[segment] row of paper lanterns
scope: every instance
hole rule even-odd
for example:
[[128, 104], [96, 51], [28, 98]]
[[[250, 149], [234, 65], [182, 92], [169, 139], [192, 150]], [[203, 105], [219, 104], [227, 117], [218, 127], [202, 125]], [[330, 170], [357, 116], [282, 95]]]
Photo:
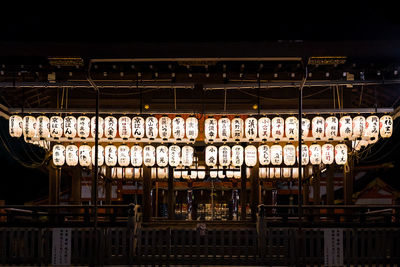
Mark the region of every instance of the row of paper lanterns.
[[[192, 115], [185, 120], [180, 115], [172, 119], [167, 116], [163, 116], [158, 119], [152, 115], [145, 119], [139, 116], [133, 117], [123, 116], [118, 119], [112, 115], [105, 118], [99, 117], [99, 123], [98, 136], [112, 140], [118, 136], [126, 140], [132, 138], [139, 140], [145, 137], [151, 140], [158, 138], [180, 140], [187, 138], [193, 141], [198, 137], [199, 131], [198, 119]], [[249, 117], [244, 120], [238, 116], [231, 120], [225, 116], [218, 119], [209, 116], [204, 122], [204, 133], [207, 141], [215, 141], [219, 139], [226, 141], [231, 138], [237, 141], [247, 140], [251, 141], [258, 138], [264, 141], [268, 139], [280, 140], [285, 137], [293, 140], [298, 138], [298, 118], [291, 116], [285, 119], [281, 117], [270, 118], [266, 117], [257, 118]], [[316, 140], [323, 138], [335, 138], [339, 137], [343, 139], [358, 138], [376, 139], [380, 136], [386, 139], [392, 135], [393, 127], [393, 120], [391, 116], [385, 115], [380, 118], [376, 114], [367, 117], [361, 116], [351, 117], [347, 115], [339, 119], [334, 116], [326, 117], [317, 116], [310, 120], [302, 117], [302, 138], [308, 137], [310, 133]], [[22, 134], [26, 138], [32, 138], [36, 137], [41, 139], [66, 137], [71, 139], [77, 137], [83, 139], [95, 136], [95, 117], [80, 116], [76, 118], [70, 115], [63, 118], [59, 116], [53, 116], [49, 118], [45, 116], [34, 117], [30, 116], [21, 117], [17, 115], [12, 115], [9, 121], [9, 131], [11, 136], [19, 138]]]

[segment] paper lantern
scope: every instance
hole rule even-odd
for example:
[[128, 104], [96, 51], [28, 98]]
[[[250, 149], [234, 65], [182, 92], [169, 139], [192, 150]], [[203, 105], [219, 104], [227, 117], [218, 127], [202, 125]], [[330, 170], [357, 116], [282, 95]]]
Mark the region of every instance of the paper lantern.
[[[300, 169], [296, 168], [293, 168], [292, 171], [292, 177], [293, 179], [297, 179], [299, 178], [299, 174], [298, 170]], [[304, 168], [301, 168], [302, 172], [302, 178], [304, 178]]]
[[244, 148], [240, 145], [236, 145], [231, 148], [232, 153], [232, 165], [236, 167], [238, 167], [242, 166], [244, 159]]
[[184, 170], [180, 173], [182, 173], [182, 178], [185, 179], [189, 179], [190, 178], [187, 170]]
[[274, 172], [275, 168], [266, 168], [266, 178], [274, 178], [274, 174], [275, 176]]
[[63, 134], [63, 121], [62, 117], [58, 116], [54, 116], [50, 117], [50, 136], [54, 138], [55, 139], [59, 139]]
[[241, 167], [239, 167], [239, 170], [233, 172], [233, 177], [236, 179], [240, 179], [241, 177]]
[[246, 166], [250, 167], [254, 167], [257, 163], [257, 149], [256, 147], [252, 145], [247, 145], [245, 149], [245, 162]]
[[352, 125], [353, 123], [353, 137], [358, 138], [356, 139], [360, 139], [364, 136], [365, 126], [366, 122], [365, 117], [361, 116], [356, 116], [353, 120]]
[[292, 168], [283, 168], [283, 178], [290, 178], [291, 176], [291, 172]]
[[290, 144], [284, 146], [283, 150], [284, 164], [288, 166], [291, 166], [295, 164], [296, 162], [296, 150], [294, 145]]
[[[226, 176], [229, 180], [230, 179], [234, 177], [234, 171], [230, 170], [226, 170]], [[233, 168], [233, 166], [229, 166], [229, 168]]]
[[354, 148], [357, 152], [358, 151], [368, 146], [369, 142], [366, 140], [358, 140], [351, 142], [354, 143]]
[[169, 165], [173, 167], [180, 165], [181, 161], [181, 149], [180, 147], [176, 145], [173, 145], [169, 147]]
[[204, 132], [206, 140], [210, 141], [212, 142], [217, 136], [217, 120], [214, 118], [210, 117], [206, 119], [205, 122]]
[[337, 137], [338, 133], [338, 129], [339, 127], [337, 118], [333, 116], [329, 116], [331, 117], [326, 118], [325, 123], [325, 136], [330, 139]]
[[150, 168], [151, 174], [151, 179], [156, 179], [157, 177], [157, 168]]
[[[302, 165], [308, 165], [309, 163], [309, 149], [307, 145], [303, 143], [302, 144], [302, 155], [301, 153], [302, 159]], [[296, 152], [297, 158], [297, 162], [299, 162], [299, 148], [297, 145]]]
[[216, 166], [217, 163], [218, 151], [217, 147], [213, 146], [208, 146], [206, 147], [205, 156], [205, 162], [207, 166]]
[[341, 165], [342, 165], [346, 164], [347, 160], [347, 145], [343, 144], [337, 144], [335, 147], [335, 160], [336, 164]]
[[159, 168], [161, 167], [157, 168], [157, 178], [162, 179], [166, 178], [167, 171], [164, 169], [169, 169], [167, 168]]
[[372, 140], [377, 139], [379, 134], [379, 120], [378, 116], [373, 115], [368, 117], [367, 116], [366, 123], [365, 132], [364, 136]]
[[81, 145], [79, 148], [79, 164], [84, 167], [87, 167], [91, 165], [91, 147], [87, 145]]
[[272, 138], [276, 139], [274, 140], [279, 140], [283, 138], [284, 132], [284, 119], [280, 117], [274, 117], [271, 122], [272, 130]]
[[143, 148], [143, 161], [145, 166], [154, 166], [156, 160], [155, 157], [155, 147], [151, 145], [148, 145]]
[[259, 178], [264, 179], [266, 178], [266, 168], [259, 168]]
[[310, 120], [305, 118], [302, 118], [302, 138], [304, 138], [308, 137], [310, 129]]
[[31, 116], [25, 116], [23, 119], [23, 134], [26, 139], [29, 140], [34, 137], [35, 137], [36, 133], [36, 121], [35, 117]]
[[138, 178], [143, 177], [143, 168], [135, 168], [134, 171], [134, 178], [136, 179], [140, 179]]
[[190, 146], [186, 146], [182, 147], [181, 155], [182, 155], [181, 161], [183, 166], [188, 167], [192, 165], [193, 164], [194, 152], [194, 148]]
[[130, 118], [127, 116], [123, 116], [118, 119], [118, 128], [119, 136], [125, 140], [126, 140], [131, 137], [132, 126], [131, 125], [131, 118]]
[[274, 173], [274, 178], [281, 178], [281, 168], [275, 168]]
[[218, 168], [215, 166], [213, 166], [210, 171], [209, 174], [210, 172], [210, 178], [217, 178], [218, 174], [218, 170], [217, 172]]
[[298, 138], [298, 127], [299, 127], [297, 118], [293, 116], [289, 116], [291, 117], [286, 118], [285, 123], [285, 133], [287, 138], [289, 138], [289, 140], [293, 140], [296, 138]]
[[173, 138], [179, 141], [180, 140], [182, 140], [185, 136], [185, 121], [182, 117], [178, 116], [176, 116], [172, 121], [172, 130]]
[[75, 117], [73, 116], [66, 116], [64, 119], [64, 136], [68, 138], [69, 139], [71, 139], [75, 137], [77, 133], [77, 126], [76, 122], [77, 122]]
[[282, 147], [279, 145], [272, 145], [270, 149], [271, 155], [271, 163], [274, 165], [281, 165], [282, 163], [282, 153], [283, 155]]
[[156, 148], [157, 165], [160, 167], [166, 167], [168, 164], [168, 158], [169, 156], [168, 151], [168, 147], [163, 145], [161, 145]]
[[180, 171], [176, 171], [178, 170], [173, 169], [173, 178], [176, 179], [180, 179], [182, 174], [182, 172]]
[[196, 117], [192, 116], [191, 116], [187, 118], [186, 123], [186, 136], [191, 140], [189, 141], [194, 141], [198, 136], [198, 130], [199, 132], [198, 125], [198, 120]]
[[79, 116], [77, 120], [78, 137], [79, 137], [82, 139], [86, 139], [90, 134], [90, 129], [91, 123], [90, 119], [86, 116]]
[[332, 164], [334, 160], [335, 156], [334, 147], [332, 144], [324, 144], [322, 147], [322, 163], [325, 164]]
[[146, 130], [146, 135], [150, 140], [154, 140], [158, 135], [158, 120], [156, 117], [152, 116], [148, 117], [147, 117], [145, 122]]
[[137, 167], [138, 167], [142, 166], [143, 160], [143, 151], [142, 147], [138, 146], [139, 145], [135, 145], [131, 147], [131, 162], [132, 166]]
[[312, 136], [318, 140], [319, 140], [324, 137], [325, 129], [324, 124], [325, 126], [325, 121], [323, 117], [317, 116], [312, 119]]
[[[195, 170], [191, 170], [190, 172], [190, 176], [189, 174], [190, 179], [196, 179], [197, 177], [197, 173], [199, 173]], [[194, 169], [195, 169], [195, 166], [192, 166], [189, 168]]]
[[116, 118], [112, 116], [107, 116], [104, 120], [104, 128], [105, 126], [104, 132], [104, 136], [110, 140], [114, 139], [116, 137], [117, 133], [117, 126], [118, 122]]
[[[206, 172], [204, 171], [198, 171], [197, 174], [199, 179], [204, 179], [206, 174]], [[198, 166], [198, 169], [205, 169], [205, 166]]]
[[168, 140], [171, 136], [171, 120], [168, 116], [164, 116], [159, 119], [159, 132], [160, 136], [164, 141]]
[[11, 137], [20, 137], [22, 136], [23, 128], [23, 120], [20, 116], [16, 115], [12, 115], [9, 119], [9, 133]]
[[[104, 133], [104, 119], [102, 117], [98, 117], [99, 126], [98, 131], [98, 138], [102, 138]], [[91, 135], [94, 139], [95, 136], [96, 128], [96, 118], [95, 116], [91, 118]]]
[[392, 117], [388, 115], [385, 115], [380, 118], [380, 125], [379, 123], [380, 133], [381, 137], [386, 138], [387, 138], [391, 137], [393, 129], [393, 119]]
[[128, 179], [132, 179], [134, 176], [134, 169], [132, 168], [125, 168], [124, 178]]
[[339, 123], [339, 131], [341, 138], [342, 138], [347, 140], [352, 137], [352, 118], [349, 116], [344, 116], [340, 118]]
[[50, 121], [48, 117], [44, 116], [40, 116], [36, 118], [37, 126], [37, 130], [36, 132], [38, 137], [42, 140], [46, 139], [50, 137]]
[[117, 169], [115, 168], [111, 168], [111, 177], [112, 179], [116, 179], [117, 177]]
[[218, 178], [222, 179], [225, 178], [225, 173], [224, 175], [223, 167], [222, 167], [217, 168], [219, 169], [218, 174]]
[[313, 144], [309, 146], [310, 162], [313, 165], [319, 165], [321, 162], [321, 156], [322, 151], [321, 150], [321, 146], [318, 144]]
[[271, 129], [271, 123], [270, 119], [266, 117], [263, 117], [258, 120], [258, 137], [262, 139], [262, 141], [266, 141], [269, 137], [270, 139]]
[[222, 138], [222, 141], [227, 141], [230, 137], [230, 130], [231, 126], [230, 125], [230, 119], [224, 116], [218, 120], [218, 135], [221, 140]]
[[124, 168], [120, 167], [115, 168], [116, 170], [116, 178], [118, 179], [122, 179], [124, 176]]
[[130, 162], [130, 148], [126, 145], [121, 145], [120, 147], [119, 145], [117, 152], [118, 158], [118, 162], [119, 166], [124, 167], [129, 166]]
[[145, 129], [145, 122], [143, 118], [138, 116], [132, 118], [132, 136], [137, 140], [139, 140], [143, 138], [144, 137]]
[[240, 141], [243, 137], [243, 127], [244, 123], [243, 119], [239, 117], [236, 117], [232, 120], [231, 125], [232, 136], [235, 140], [236, 141]]
[[53, 146], [53, 164], [56, 166], [60, 166], [64, 165], [65, 161], [65, 148], [63, 145], [59, 144]]
[[260, 145], [258, 148], [258, 153], [259, 161], [260, 165], [269, 165], [271, 160], [271, 158], [270, 149], [268, 145]]
[[105, 150], [105, 162], [107, 166], [111, 166], [112, 167], [116, 165], [117, 163], [118, 158], [117, 155], [117, 150], [116, 146], [112, 145], [107, 145], [104, 150]]
[[257, 119], [253, 117], [248, 117], [245, 121], [245, 135], [247, 139], [249, 139], [250, 143], [252, 140], [253, 142], [256, 137], [257, 139], [257, 127], [258, 129]]
[[79, 160], [78, 151], [78, 147], [75, 145], [67, 145], [65, 149], [65, 153], [66, 163], [68, 166], [75, 166], [77, 165]]
[[220, 166], [226, 167], [230, 165], [231, 163], [231, 148], [229, 147], [230, 146], [224, 145], [220, 147], [219, 148], [219, 162]]
[[[98, 147], [98, 166], [102, 166], [104, 163], [104, 147], [100, 145]], [[95, 161], [95, 146], [92, 146], [92, 154], [91, 152], [92, 158], [92, 165], [94, 165]]]

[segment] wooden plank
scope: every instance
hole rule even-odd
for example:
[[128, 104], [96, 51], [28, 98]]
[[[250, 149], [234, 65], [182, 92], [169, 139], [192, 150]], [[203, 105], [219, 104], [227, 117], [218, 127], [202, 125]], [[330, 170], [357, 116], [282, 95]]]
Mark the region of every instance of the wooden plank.
[[144, 249], [143, 258], [146, 260], [148, 260], [149, 254], [149, 229], [144, 229]]
[[137, 242], [138, 240], [137, 247], [137, 256], [136, 254], [138, 262], [141, 263], [142, 255], [142, 241], [143, 235], [142, 228], [140, 228], [138, 229], [137, 238]]

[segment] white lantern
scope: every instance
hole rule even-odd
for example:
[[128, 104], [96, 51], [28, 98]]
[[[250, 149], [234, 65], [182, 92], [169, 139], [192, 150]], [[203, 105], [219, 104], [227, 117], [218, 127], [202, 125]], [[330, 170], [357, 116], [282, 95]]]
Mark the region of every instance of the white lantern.
[[144, 119], [141, 117], [137, 116], [132, 118], [132, 136], [137, 140], [139, 140], [144, 137], [145, 127], [144, 125], [145, 123]]
[[356, 139], [360, 139], [364, 136], [365, 126], [366, 122], [365, 117], [361, 116], [356, 116], [353, 120], [352, 125], [353, 123], [353, 137], [358, 138]]
[[332, 139], [338, 135], [338, 120], [336, 117], [332, 116], [326, 118], [325, 123], [325, 136], [330, 139]]
[[69, 139], [71, 139], [75, 137], [77, 132], [76, 122], [76, 118], [73, 116], [66, 116], [64, 119], [64, 136], [68, 138]]
[[274, 178], [274, 174], [275, 176], [274, 172], [275, 168], [266, 168], [266, 178]]
[[111, 168], [111, 177], [112, 179], [116, 179], [117, 177], [117, 168]]
[[[198, 171], [197, 174], [199, 179], [204, 179], [206, 174], [206, 172], [204, 171]], [[198, 169], [205, 169], [205, 166], [198, 166]]]
[[[299, 170], [296, 166], [296, 168], [292, 168], [292, 178], [294, 179], [298, 179], [299, 175], [298, 169]], [[304, 173], [303, 171], [302, 174]]]
[[341, 165], [342, 165], [346, 164], [347, 160], [347, 145], [345, 144], [337, 144], [335, 147], [335, 160], [336, 164]]
[[313, 165], [319, 165], [321, 162], [321, 146], [318, 144], [313, 144], [309, 146], [310, 159], [310, 163]]
[[271, 125], [272, 123], [272, 138], [276, 139], [274, 140], [279, 140], [283, 138], [284, 132], [284, 119], [280, 117], [274, 117], [272, 120]]
[[176, 171], [178, 170], [173, 169], [173, 178], [176, 179], [180, 179], [182, 174], [182, 172], [180, 171]]
[[205, 162], [207, 166], [216, 166], [217, 162], [218, 155], [218, 151], [217, 147], [213, 146], [208, 146], [206, 147], [205, 156]]
[[275, 168], [274, 173], [275, 174], [274, 177], [277, 178], [281, 178], [281, 168]]
[[125, 172], [124, 177], [127, 179], [132, 179], [134, 175], [134, 169], [132, 168], [125, 168]]
[[123, 116], [118, 119], [118, 128], [119, 136], [125, 140], [126, 140], [131, 137], [131, 129], [132, 131], [131, 124], [131, 118], [130, 118], [127, 116]]
[[[191, 170], [190, 173], [189, 177], [191, 178], [189, 179], [196, 179], [197, 177], [197, 171], [195, 170]], [[195, 167], [196, 166], [191, 166], [191, 169], [194, 169]]]
[[232, 120], [231, 124], [232, 136], [235, 140], [236, 141], [240, 141], [243, 137], [243, 127], [244, 123], [242, 118], [238, 117], [236, 117]]
[[249, 139], [250, 143], [252, 140], [253, 142], [256, 137], [257, 139], [257, 119], [253, 117], [250, 117], [245, 120], [245, 135], [247, 139]]
[[199, 132], [198, 125], [198, 120], [196, 117], [192, 116], [191, 116], [187, 118], [186, 123], [186, 136], [191, 140], [189, 141], [194, 141], [198, 136], [198, 130]]
[[50, 119], [50, 134], [52, 138], [59, 139], [63, 134], [63, 121], [62, 117], [58, 116], [52, 116]]
[[258, 153], [259, 161], [260, 165], [269, 165], [271, 160], [271, 158], [270, 149], [268, 145], [262, 145], [258, 147]]
[[259, 178], [264, 179], [266, 178], [266, 168], [259, 168]]
[[312, 136], [318, 140], [319, 140], [324, 137], [324, 133], [325, 127], [324, 128], [325, 121], [323, 117], [317, 116], [312, 119]]
[[335, 150], [333, 145], [331, 144], [324, 144], [322, 147], [322, 163], [325, 164], [332, 164], [334, 160], [334, 150]]
[[250, 178], [251, 174], [251, 169], [246, 167], [246, 177], [247, 179]]
[[224, 175], [223, 167], [220, 166], [218, 169], [219, 169], [218, 174], [218, 178], [222, 179], [225, 178], [225, 173]]
[[[226, 170], [226, 177], [230, 179], [234, 177], [234, 171], [230, 170]], [[233, 166], [228, 167], [231, 168], [233, 168]]]
[[391, 137], [393, 129], [393, 119], [392, 117], [388, 115], [385, 115], [380, 118], [380, 126], [379, 124], [380, 129], [380, 133], [381, 137], [386, 138], [387, 138]]
[[236, 167], [238, 167], [242, 166], [244, 159], [244, 155], [243, 157], [244, 152], [244, 148], [240, 145], [236, 145], [232, 147], [232, 165]]
[[241, 167], [239, 167], [239, 170], [233, 172], [233, 177], [236, 179], [240, 179], [241, 177]]
[[146, 135], [150, 140], [154, 140], [158, 135], [158, 120], [156, 117], [152, 116], [148, 117], [147, 117], [145, 122], [146, 128]]
[[226, 167], [230, 165], [231, 161], [231, 149], [229, 146], [225, 145], [219, 147], [219, 162], [220, 166]]
[[180, 140], [182, 140], [185, 136], [185, 121], [182, 117], [178, 116], [176, 116], [172, 121], [172, 130], [173, 138], [179, 141]]
[[351, 137], [352, 137], [352, 118], [349, 116], [344, 116], [340, 118], [339, 123], [339, 130], [341, 138], [343, 138], [347, 140]]
[[210, 117], [206, 119], [205, 122], [204, 132], [206, 140], [210, 141], [212, 142], [217, 136], [217, 120], [214, 118]]
[[291, 166], [295, 164], [296, 162], [296, 150], [294, 145], [290, 144], [284, 146], [283, 150], [284, 164], [288, 166]]
[[107, 145], [105, 148], [105, 162], [107, 166], [111, 166], [112, 167], [116, 165], [117, 163], [118, 158], [117, 155], [117, 150], [116, 146], [112, 145]]
[[156, 179], [157, 177], [157, 168], [150, 168], [151, 174], [151, 179]]
[[[104, 131], [104, 119], [102, 117], [98, 117], [99, 126], [98, 131], [98, 138], [99, 138], [103, 137]], [[91, 118], [91, 135], [94, 139], [95, 136], [96, 128], [96, 118], [95, 116]]]
[[36, 119], [37, 125], [37, 136], [42, 140], [46, 139], [46, 138], [50, 137], [50, 121], [48, 117], [44, 116], [40, 116]]
[[310, 120], [305, 118], [302, 118], [302, 138], [304, 138], [308, 137], [310, 128]]
[[209, 174], [210, 172], [210, 178], [217, 178], [218, 174], [218, 170], [217, 172], [218, 168], [215, 166], [213, 166], [210, 171]]
[[173, 167], [174, 167], [178, 166], [181, 162], [181, 149], [180, 147], [176, 145], [173, 145], [169, 147], [169, 165]]
[[368, 146], [369, 142], [370, 141], [364, 140], [354, 140], [356, 141], [352, 141], [353, 148], [357, 151], [358, 151]]
[[254, 167], [257, 163], [257, 149], [256, 147], [252, 145], [247, 145], [245, 149], [245, 162], [246, 166], [250, 167]]
[[68, 145], [67, 147], [66, 145], [65, 152], [66, 164], [69, 166], [76, 166], [78, 163], [79, 158], [78, 155], [78, 147], [75, 145]]
[[154, 166], [156, 160], [155, 157], [155, 147], [151, 145], [148, 145], [143, 148], [143, 157], [144, 165], [147, 166]]
[[171, 136], [171, 120], [168, 116], [164, 116], [159, 119], [159, 132], [160, 136], [164, 141], [168, 140]]
[[189, 179], [189, 177], [190, 179], [189, 174], [187, 170], [183, 170], [182, 173], [182, 178], [185, 179]]
[[292, 116], [289, 117], [285, 119], [285, 133], [287, 138], [289, 138], [289, 140], [293, 140], [298, 137], [298, 120], [296, 117]]
[[143, 151], [142, 147], [138, 146], [139, 145], [135, 145], [131, 147], [131, 162], [132, 166], [137, 167], [138, 167], [142, 166], [143, 160]]
[[278, 145], [274, 145], [270, 147], [271, 155], [271, 163], [274, 165], [281, 165], [282, 163], [282, 156], [283, 152], [282, 150], [282, 146]]
[[53, 146], [53, 164], [56, 166], [60, 166], [64, 165], [65, 161], [65, 148], [63, 145], [59, 144]]
[[166, 173], [165, 169], [167, 168], [159, 168], [161, 167], [157, 168], [157, 178], [162, 179], [166, 178]]
[[283, 178], [290, 178], [291, 174], [291, 169], [293, 168], [283, 168]]
[[368, 117], [367, 116], [366, 123], [365, 132], [364, 136], [370, 139], [371, 140], [377, 139], [379, 134], [379, 120], [378, 116], [373, 115]]
[[104, 120], [104, 128], [105, 126], [104, 133], [105, 137], [111, 140], [115, 138], [117, 134], [117, 125], [118, 123], [116, 118], [112, 116], [107, 116]]
[[129, 166], [130, 160], [130, 148], [126, 145], [121, 145], [120, 147], [119, 145], [117, 152], [118, 158], [118, 162], [119, 166], [124, 167]]
[[[308, 165], [309, 163], [309, 149], [307, 145], [303, 143], [302, 144], [302, 155], [301, 153], [302, 161], [302, 165]], [[297, 158], [297, 162], [299, 162], [299, 147], [297, 146], [296, 150]]]
[[143, 177], [143, 168], [135, 168], [134, 171], [134, 178], [136, 179], [140, 179], [138, 178]]
[[[104, 147], [100, 145], [98, 147], [98, 166], [102, 166], [104, 163]], [[92, 165], [94, 165], [95, 161], [95, 146], [92, 146], [92, 154], [91, 152], [92, 158]]]
[[20, 137], [22, 136], [23, 128], [23, 121], [21, 117], [17, 115], [11, 115], [9, 119], [9, 132], [11, 137]]
[[192, 165], [193, 164], [194, 152], [194, 148], [190, 146], [186, 146], [182, 147], [182, 160], [181, 158], [182, 164], [183, 166], [188, 167]]
[[222, 141], [227, 141], [230, 137], [230, 130], [231, 126], [230, 125], [230, 119], [224, 116], [218, 120], [218, 135], [221, 140], [222, 138]]
[[157, 161], [157, 165], [160, 167], [166, 167], [168, 164], [168, 147], [163, 145], [161, 145], [157, 147], [156, 151]]
[[261, 141], [266, 141], [269, 137], [270, 139], [271, 129], [271, 123], [270, 119], [266, 117], [263, 117], [258, 120], [258, 136], [263, 140]]
[[23, 119], [23, 134], [26, 139], [29, 140], [34, 137], [35, 137], [36, 133], [36, 121], [35, 117], [31, 116], [25, 116]]
[[84, 167], [87, 167], [91, 165], [91, 147], [87, 145], [81, 145], [79, 148], [79, 164]]
[[90, 128], [91, 124], [90, 119], [86, 116], [79, 116], [77, 120], [78, 137], [79, 137], [82, 139], [86, 139], [90, 134]]
[[115, 168], [116, 170], [116, 178], [118, 179], [122, 179], [124, 175], [124, 168], [120, 167]]

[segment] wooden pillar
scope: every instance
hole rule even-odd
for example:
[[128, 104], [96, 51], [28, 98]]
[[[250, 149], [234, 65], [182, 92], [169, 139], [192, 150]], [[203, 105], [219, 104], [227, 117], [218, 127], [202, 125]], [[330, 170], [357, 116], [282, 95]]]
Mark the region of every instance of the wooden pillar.
[[55, 167], [52, 162], [51, 162], [48, 169], [49, 169], [49, 205], [57, 205], [59, 204], [60, 190], [61, 167]]
[[313, 177], [312, 181], [313, 191], [313, 204], [316, 205], [320, 205], [321, 201], [320, 196], [320, 176], [321, 172], [320, 171], [319, 166], [313, 166]]
[[[326, 204], [329, 205], [333, 205], [334, 203], [334, 176], [335, 168], [333, 164], [332, 164], [327, 167], [326, 190]], [[334, 210], [332, 209], [328, 209], [327, 212], [332, 215], [334, 214]]]
[[149, 222], [151, 217], [152, 211], [151, 200], [152, 202], [151, 195], [151, 189], [152, 185], [151, 176], [151, 168], [146, 166], [143, 166], [143, 216], [143, 221], [145, 222]]
[[241, 214], [240, 219], [242, 220], [246, 220], [246, 211], [247, 197], [247, 193], [246, 182], [247, 182], [246, 166], [244, 163], [241, 168], [241, 189], [240, 196]]
[[258, 164], [252, 168], [251, 169], [250, 180], [251, 178], [251, 192], [250, 196], [251, 206], [250, 204], [251, 210], [251, 217], [254, 222], [257, 220], [257, 216], [259, 201], [259, 168]]
[[174, 186], [173, 169], [170, 165], [168, 168], [168, 195], [167, 199], [168, 203], [168, 219], [173, 220], [175, 217], [175, 203]]
[[112, 201], [112, 187], [111, 172], [111, 168], [107, 166], [106, 168], [105, 183], [105, 204], [107, 205], [111, 205]]
[[310, 179], [308, 179], [309, 177], [309, 166], [307, 165], [305, 166], [304, 167], [304, 172], [303, 184], [302, 192], [303, 196], [303, 203], [304, 205], [308, 205], [309, 203], [309, 196], [310, 190], [309, 192]]
[[348, 169], [345, 165], [344, 168], [343, 172], [344, 198], [344, 204], [347, 205], [351, 205], [353, 204], [352, 197], [353, 193], [354, 177], [354, 158], [350, 156], [349, 155], [348, 162]]
[[71, 204], [78, 205], [82, 204], [81, 203], [81, 170], [80, 166], [74, 166], [76, 167], [72, 167], [71, 188]]

